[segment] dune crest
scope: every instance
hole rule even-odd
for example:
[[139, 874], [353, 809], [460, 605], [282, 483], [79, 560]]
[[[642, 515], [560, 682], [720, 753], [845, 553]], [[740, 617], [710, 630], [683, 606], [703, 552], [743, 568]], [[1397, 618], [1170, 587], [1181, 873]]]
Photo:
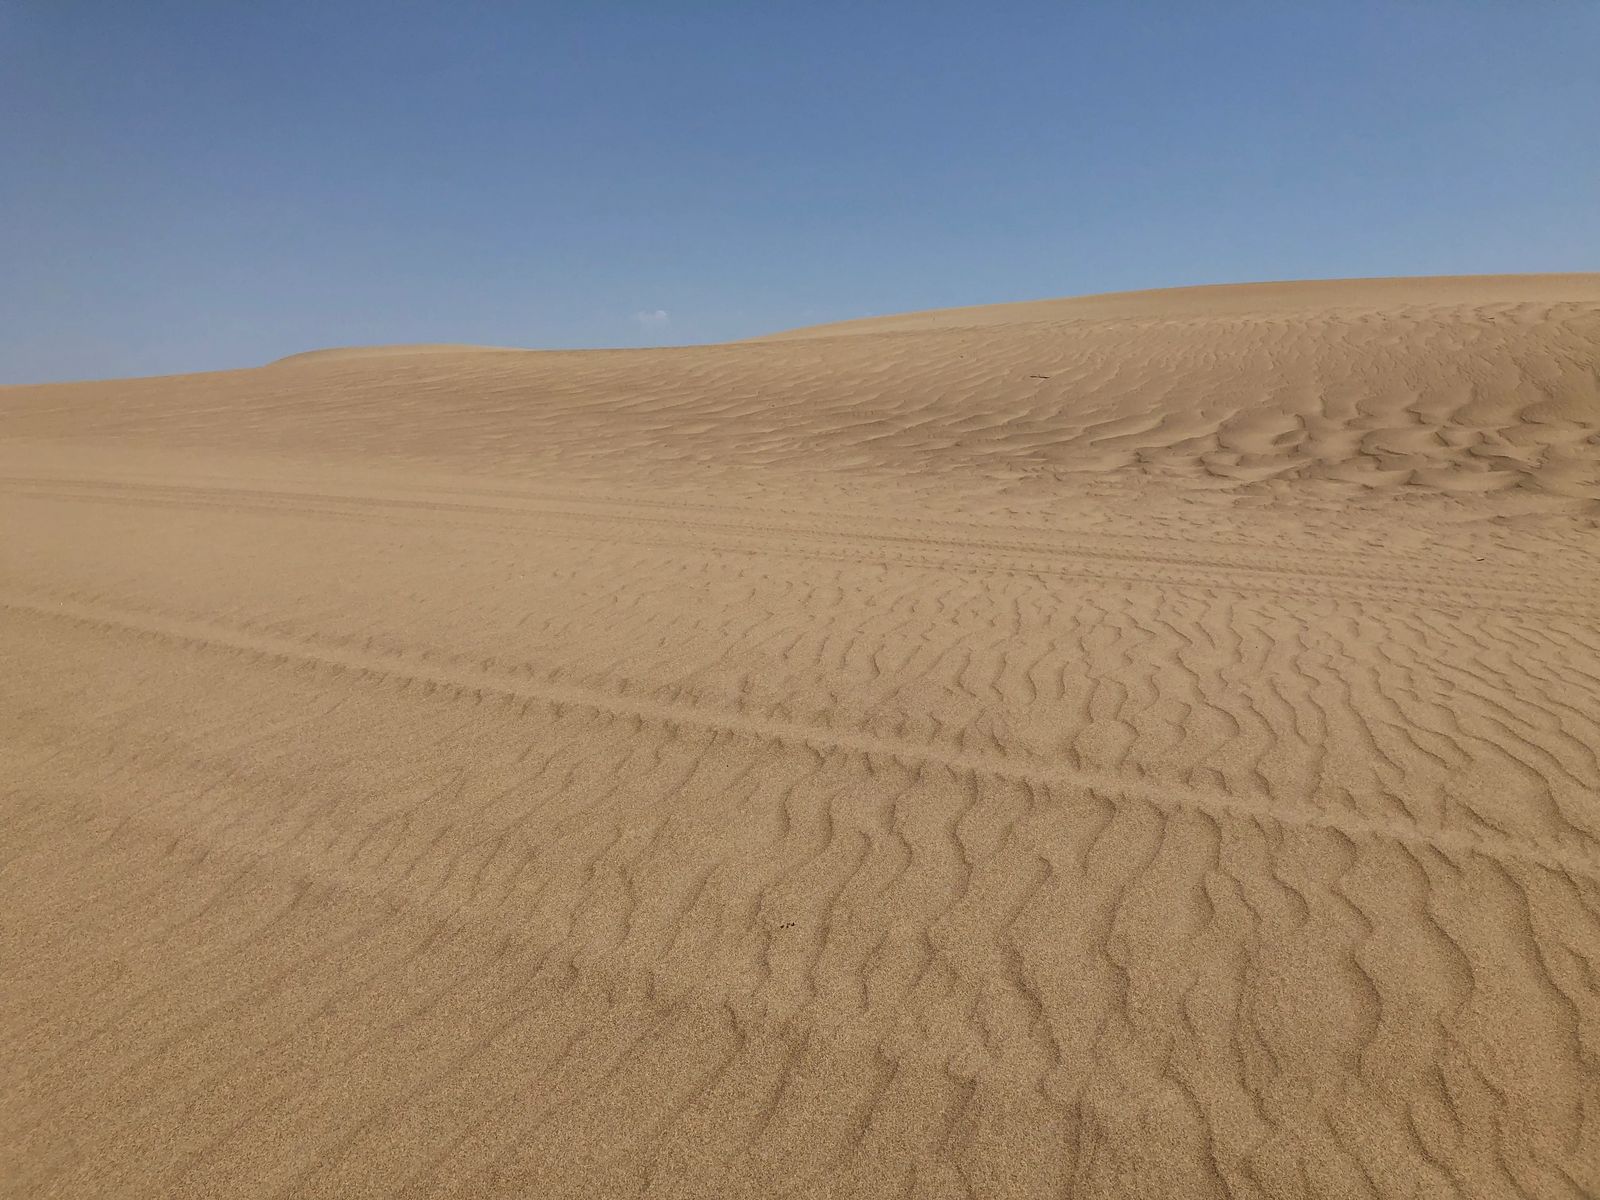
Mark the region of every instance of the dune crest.
[[209, 1196], [1583, 1196], [1600, 1187], [1600, 274], [1230, 285], [906, 314], [698, 348], [519, 352], [444, 346], [321, 351], [234, 373], [0, 389], [0, 717], [2, 1162], [13, 1194]]
[[384, 359], [422, 355], [449, 354], [463, 355], [482, 354], [516, 354], [530, 352], [513, 348], [441, 343], [431, 344], [403, 344], [333, 347], [296, 353], [276, 360], [268, 366], [320, 364], [353, 360]]

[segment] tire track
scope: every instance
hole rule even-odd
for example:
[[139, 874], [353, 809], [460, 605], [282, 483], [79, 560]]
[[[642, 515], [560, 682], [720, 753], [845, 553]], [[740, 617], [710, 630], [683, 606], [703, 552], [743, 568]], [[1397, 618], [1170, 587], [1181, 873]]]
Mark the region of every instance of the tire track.
[[1600, 881], [1600, 854], [1506, 836], [1468, 836], [1445, 829], [1427, 829], [1401, 820], [1363, 821], [1322, 810], [1301, 799], [1291, 803], [1254, 804], [1221, 789], [1176, 786], [1108, 772], [1080, 770], [1050, 763], [1020, 763], [1004, 755], [952, 753], [930, 745], [894, 741], [796, 722], [748, 718], [738, 714], [625, 698], [587, 688], [537, 685], [506, 676], [426, 666], [395, 656], [366, 654], [336, 647], [308, 647], [304, 641], [242, 633], [216, 624], [166, 620], [70, 603], [44, 603], [0, 592], [0, 604], [11, 611], [235, 653], [248, 653], [287, 664], [298, 664], [375, 680], [428, 685], [481, 703], [488, 697], [534, 702], [556, 708], [583, 708], [675, 728], [692, 727], [764, 741], [806, 746], [818, 751], [884, 759], [919, 768], [928, 767], [1037, 785], [1063, 785], [1105, 795], [1137, 798], [1164, 810], [1185, 808], [1260, 822], [1335, 830], [1354, 836], [1374, 837], [1452, 852], [1527, 862], [1576, 877]]

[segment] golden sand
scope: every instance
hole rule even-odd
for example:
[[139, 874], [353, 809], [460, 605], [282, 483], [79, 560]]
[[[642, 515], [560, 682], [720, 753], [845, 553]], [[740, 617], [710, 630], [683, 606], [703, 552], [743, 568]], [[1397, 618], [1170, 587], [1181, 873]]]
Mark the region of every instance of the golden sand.
[[0, 1191], [9, 1196], [322, 1197], [1581, 1197], [1600, 1187], [1600, 275], [1272, 284], [1129, 294], [875, 319], [724, 346], [551, 353], [443, 347], [324, 352], [238, 372], [0, 390]]

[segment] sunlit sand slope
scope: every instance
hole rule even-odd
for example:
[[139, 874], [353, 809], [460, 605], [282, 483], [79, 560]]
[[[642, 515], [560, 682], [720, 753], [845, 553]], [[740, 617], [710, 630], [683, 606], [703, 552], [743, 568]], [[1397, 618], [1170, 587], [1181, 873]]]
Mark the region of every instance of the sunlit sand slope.
[[321, 352], [242, 372], [0, 390], [0, 1193], [19, 1196], [1576, 1197], [1600, 1193], [1600, 276], [1285, 283], [1141, 293], [882, 318], [716, 347], [553, 353], [435, 346]]

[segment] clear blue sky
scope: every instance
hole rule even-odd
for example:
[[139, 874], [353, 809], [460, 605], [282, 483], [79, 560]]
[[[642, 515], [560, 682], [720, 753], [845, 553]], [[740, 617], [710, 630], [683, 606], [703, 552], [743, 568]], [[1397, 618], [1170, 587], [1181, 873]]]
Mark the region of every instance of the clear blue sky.
[[864, 314], [1188, 283], [1333, 276], [1600, 269], [1600, 4], [1575, 0], [1053, 4], [825, 3], [569, 3], [0, 0], [0, 382], [239, 367], [319, 345], [443, 340], [549, 347], [714, 341]]

